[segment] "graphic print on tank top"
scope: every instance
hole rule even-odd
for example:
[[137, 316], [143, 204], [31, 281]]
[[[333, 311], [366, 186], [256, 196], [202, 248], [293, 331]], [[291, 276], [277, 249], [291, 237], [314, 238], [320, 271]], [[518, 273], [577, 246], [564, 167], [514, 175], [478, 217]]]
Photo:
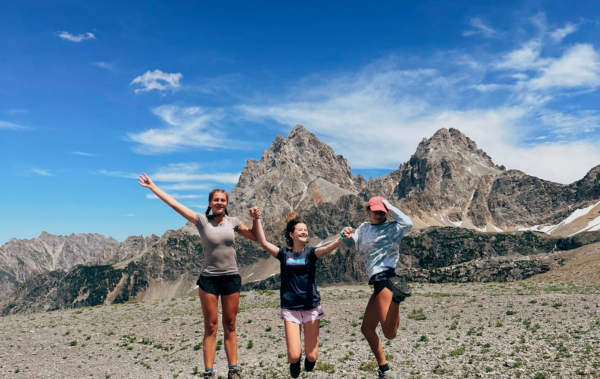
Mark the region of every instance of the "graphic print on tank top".
[[316, 248], [312, 247], [306, 247], [302, 252], [294, 253], [290, 248], [280, 248], [277, 257], [280, 262], [281, 272], [281, 287], [280, 292], [281, 308], [292, 310], [308, 310], [313, 309], [320, 305], [320, 295], [317, 290], [316, 285], [316, 264], [317, 258], [315, 252]]

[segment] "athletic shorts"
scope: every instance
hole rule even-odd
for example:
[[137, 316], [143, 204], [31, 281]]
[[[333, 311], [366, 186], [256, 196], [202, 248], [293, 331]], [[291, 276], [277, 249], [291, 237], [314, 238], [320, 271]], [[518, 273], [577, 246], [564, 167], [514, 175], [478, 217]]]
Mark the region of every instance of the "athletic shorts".
[[389, 279], [394, 277], [397, 275], [393, 269], [390, 269], [374, 275], [370, 279], [369, 284], [374, 286], [374, 291], [373, 296], [377, 296], [384, 288], [386, 288], [393, 292]]
[[200, 275], [198, 280], [196, 283], [202, 291], [218, 296], [225, 296], [240, 292], [242, 284], [242, 280], [240, 274], [234, 274], [236, 275], [208, 276]]
[[289, 321], [297, 324], [302, 325], [308, 322], [319, 320], [323, 318], [325, 314], [321, 306], [320, 305], [314, 309], [308, 310], [295, 310], [281, 309], [280, 318], [285, 321]]

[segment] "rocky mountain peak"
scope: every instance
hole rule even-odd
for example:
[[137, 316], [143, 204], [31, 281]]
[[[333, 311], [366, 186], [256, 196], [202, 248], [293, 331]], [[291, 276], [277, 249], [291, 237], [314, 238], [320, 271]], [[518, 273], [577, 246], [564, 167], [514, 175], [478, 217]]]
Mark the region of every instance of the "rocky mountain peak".
[[[269, 148], [263, 152], [261, 159], [257, 161], [249, 159], [244, 167], [237, 185], [231, 192], [230, 201], [232, 214], [244, 217], [248, 207], [255, 205], [259, 206], [263, 211], [280, 217], [296, 207], [304, 198], [311, 183], [320, 177], [346, 192], [356, 193], [357, 189], [354, 184], [354, 177], [347, 161], [342, 155], [336, 155], [332, 148], [318, 139], [315, 135], [301, 125], [296, 125], [289, 133], [287, 137], [277, 136]], [[332, 188], [327, 186], [331, 198], [337, 198], [331, 192]]]

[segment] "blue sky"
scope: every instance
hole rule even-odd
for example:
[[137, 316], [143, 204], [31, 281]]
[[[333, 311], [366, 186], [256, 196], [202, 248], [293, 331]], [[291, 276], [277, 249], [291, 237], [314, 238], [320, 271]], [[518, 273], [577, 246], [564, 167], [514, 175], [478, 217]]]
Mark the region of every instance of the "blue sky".
[[96, 232], [122, 240], [130, 235], [162, 234], [165, 230], [183, 226], [183, 219], [137, 184], [133, 177], [144, 171], [185, 204], [202, 212], [210, 189], [217, 187], [232, 189], [247, 159], [258, 159], [277, 134], [285, 135], [299, 122], [349, 160], [355, 174], [375, 177], [395, 169], [413, 153], [419, 141], [442, 127], [456, 127], [476, 141], [498, 163], [550, 180], [567, 183], [580, 179], [589, 169], [599, 164], [600, 6], [598, 2], [422, 2], [255, 2], [122, 2], [22, 1], [0, 4], [0, 226], [0, 244], [15, 238], [32, 238], [44, 231], [56, 234]]

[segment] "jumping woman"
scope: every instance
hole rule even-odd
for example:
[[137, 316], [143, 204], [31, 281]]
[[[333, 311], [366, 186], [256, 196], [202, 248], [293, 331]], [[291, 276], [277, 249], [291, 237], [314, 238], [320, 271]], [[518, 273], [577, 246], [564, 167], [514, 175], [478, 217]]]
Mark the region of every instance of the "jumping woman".
[[[411, 295], [410, 287], [396, 275], [396, 267], [399, 257], [399, 244], [402, 237], [412, 228], [413, 224], [409, 217], [382, 197], [372, 197], [366, 207], [371, 221], [360, 225], [349, 238], [345, 237], [353, 230], [346, 228], [341, 232], [345, 245], [349, 247], [355, 246], [366, 266], [370, 285], [374, 285], [374, 292], [370, 298], [364, 314], [361, 331], [367, 340], [374, 354], [379, 366], [378, 375], [379, 379], [398, 379], [397, 375], [390, 369], [387, 363], [380, 340], [376, 332], [377, 325], [381, 323], [383, 334], [389, 340], [396, 338], [400, 320], [399, 311], [399, 303]], [[387, 222], [386, 217], [389, 211], [395, 221]]]
[[[337, 249], [341, 244], [341, 238], [323, 247], [308, 247], [308, 232], [306, 222], [296, 216], [295, 212], [289, 213], [286, 217], [287, 224], [284, 232], [288, 247], [280, 248], [266, 241], [260, 218], [260, 210], [256, 208], [250, 208], [250, 215], [253, 219], [253, 230], [262, 248], [280, 261], [281, 273], [281, 287], [280, 291], [281, 309], [280, 317], [284, 320], [288, 360], [290, 367], [290, 374], [292, 378], [298, 378], [301, 372], [301, 330], [304, 326], [305, 370], [309, 372], [314, 369], [318, 355], [318, 347], [320, 319], [325, 315], [320, 303], [320, 296], [316, 284], [316, 261]], [[345, 237], [350, 238], [349, 231]]]
[[228, 216], [227, 208], [228, 202], [228, 194], [225, 190], [219, 189], [212, 190], [209, 195], [209, 205], [204, 215], [193, 211], [181, 204], [153, 183], [153, 181], [144, 173], [139, 178], [140, 185], [151, 190], [158, 197], [189, 221], [195, 224], [198, 229], [202, 242], [204, 254], [203, 267], [197, 283], [199, 287], [199, 295], [204, 318], [204, 329], [203, 350], [205, 371], [204, 378], [216, 378], [213, 368], [217, 344], [216, 340], [218, 325], [218, 299], [221, 295], [222, 313], [222, 321], [224, 329], [225, 348], [229, 366], [228, 379], [241, 379], [240, 371], [237, 365], [237, 350], [236, 317], [238, 312], [241, 286], [241, 278], [239, 274], [236, 257], [236, 253], [233, 247], [236, 232], [246, 238], [256, 241], [253, 231], [244, 225], [236, 218]]

